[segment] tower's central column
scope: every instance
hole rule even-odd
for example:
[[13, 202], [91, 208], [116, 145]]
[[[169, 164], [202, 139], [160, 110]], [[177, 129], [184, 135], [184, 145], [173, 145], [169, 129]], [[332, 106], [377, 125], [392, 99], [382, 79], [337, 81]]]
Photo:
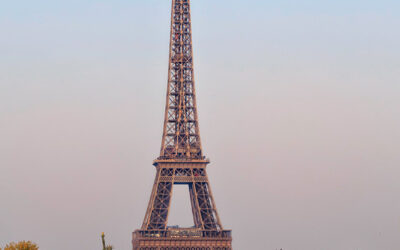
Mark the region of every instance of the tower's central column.
[[190, 0], [172, 0], [171, 24], [168, 81], [167, 96], [163, 134], [160, 158], [165, 159], [203, 159], [199, 130], [196, 100], [194, 76], [193, 63], [192, 36], [191, 23], [190, 4]]

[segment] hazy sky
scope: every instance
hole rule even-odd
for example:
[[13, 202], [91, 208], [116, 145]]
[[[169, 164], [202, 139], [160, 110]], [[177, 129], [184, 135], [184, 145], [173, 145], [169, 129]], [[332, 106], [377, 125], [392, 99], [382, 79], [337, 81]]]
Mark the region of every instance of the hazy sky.
[[[195, 66], [201, 133], [205, 153], [210, 158], [209, 177], [223, 225], [234, 231], [234, 250], [396, 250], [400, 248], [400, 0], [277, 0], [192, 0], [192, 8]], [[100, 233], [105, 231], [108, 239], [117, 249], [131, 249], [131, 232], [141, 226], [156, 171], [151, 164], [158, 155], [160, 149], [167, 76], [170, 12], [170, 0], [56, 1], [2, 0], [0, 4], [0, 247], [9, 241], [30, 240], [37, 242], [43, 250], [92, 250], [101, 248]], [[172, 224], [191, 223], [186, 190], [179, 187], [173, 198]]]

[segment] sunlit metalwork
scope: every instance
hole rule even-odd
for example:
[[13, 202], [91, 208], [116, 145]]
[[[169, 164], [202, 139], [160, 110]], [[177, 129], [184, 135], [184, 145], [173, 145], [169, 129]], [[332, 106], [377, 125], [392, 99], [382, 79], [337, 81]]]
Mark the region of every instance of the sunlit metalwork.
[[[209, 162], [203, 155], [200, 137], [197, 110], [194, 77], [191, 23], [190, 0], [172, 0], [170, 46], [168, 84], [164, 126], [160, 156], [154, 162], [157, 172], [146, 214], [141, 229], [133, 232], [133, 250], [232, 250], [232, 245], [231, 231], [223, 229], [215, 204], [207, 176], [206, 167]], [[168, 227], [168, 217], [173, 189], [175, 184], [187, 185], [190, 196], [194, 221], [194, 226], [190, 228]]]

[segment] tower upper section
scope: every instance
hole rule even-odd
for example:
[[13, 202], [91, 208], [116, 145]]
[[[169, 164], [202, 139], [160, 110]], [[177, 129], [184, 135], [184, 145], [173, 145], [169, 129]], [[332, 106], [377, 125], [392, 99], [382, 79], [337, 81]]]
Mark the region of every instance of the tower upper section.
[[204, 158], [202, 151], [199, 129], [197, 110], [193, 63], [192, 36], [191, 25], [190, 0], [172, 0], [170, 44], [168, 82], [165, 116], [163, 133], [160, 160], [176, 159], [189, 160], [199, 160]]

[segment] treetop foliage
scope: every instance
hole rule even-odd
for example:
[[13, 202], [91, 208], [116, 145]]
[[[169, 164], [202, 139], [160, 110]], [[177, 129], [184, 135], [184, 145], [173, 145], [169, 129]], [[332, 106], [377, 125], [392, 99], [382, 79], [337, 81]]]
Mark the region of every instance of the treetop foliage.
[[[15, 242], [10, 243], [5, 246], [4, 250], [38, 250], [39, 248], [36, 244], [31, 242], [32, 241], [20, 241], [22, 242], [14, 243]], [[1, 247], [0, 250], [2, 250]]]

